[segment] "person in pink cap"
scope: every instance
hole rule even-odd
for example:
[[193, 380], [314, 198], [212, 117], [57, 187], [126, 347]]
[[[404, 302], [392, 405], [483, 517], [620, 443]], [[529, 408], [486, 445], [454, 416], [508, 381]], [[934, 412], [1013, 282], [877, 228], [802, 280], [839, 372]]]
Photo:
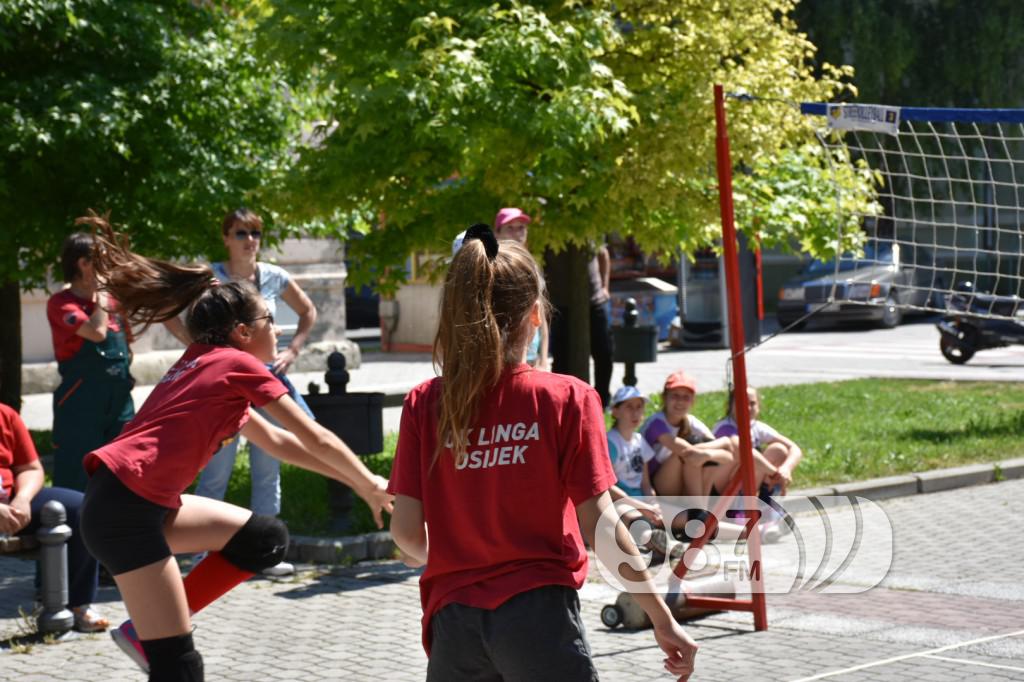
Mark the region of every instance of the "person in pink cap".
[[523, 244], [527, 242], [528, 225], [531, 221], [531, 217], [519, 208], [507, 207], [499, 210], [494, 220], [495, 235], [498, 240], [510, 239]]
[[[525, 246], [527, 241], [528, 233], [528, 225], [531, 221], [531, 217], [519, 208], [507, 207], [499, 210], [494, 221], [494, 235], [499, 240], [511, 240]], [[546, 317], [536, 332], [527, 349], [527, 363], [536, 368], [547, 371], [549, 370], [548, 348], [549, 344], [548, 323]]]

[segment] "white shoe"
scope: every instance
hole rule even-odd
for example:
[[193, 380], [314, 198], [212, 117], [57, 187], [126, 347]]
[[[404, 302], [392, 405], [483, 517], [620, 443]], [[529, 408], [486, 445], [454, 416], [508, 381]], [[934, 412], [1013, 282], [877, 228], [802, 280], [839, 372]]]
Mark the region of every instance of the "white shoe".
[[761, 536], [762, 543], [767, 544], [772, 544], [778, 542], [782, 536], [778, 523], [774, 523], [768, 526], [762, 527]]
[[285, 561], [283, 561], [275, 565], [267, 568], [262, 571], [262, 575], [276, 577], [288, 576], [294, 574], [295, 570], [294, 565]]

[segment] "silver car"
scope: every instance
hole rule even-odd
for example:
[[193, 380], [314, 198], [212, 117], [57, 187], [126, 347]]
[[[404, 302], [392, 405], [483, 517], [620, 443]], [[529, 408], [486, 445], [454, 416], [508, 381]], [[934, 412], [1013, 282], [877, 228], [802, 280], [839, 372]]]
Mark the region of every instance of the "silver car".
[[776, 316], [781, 327], [787, 327], [814, 310], [813, 319], [835, 322], [844, 321], [870, 321], [887, 328], [896, 327], [903, 319], [903, 306], [941, 305], [941, 301], [933, 301], [934, 290], [945, 288], [937, 271], [930, 251], [922, 246], [883, 240], [871, 239], [866, 242], [863, 256], [844, 255], [839, 261], [838, 273], [835, 260], [828, 261], [814, 260], [796, 277], [786, 282], [779, 290]]

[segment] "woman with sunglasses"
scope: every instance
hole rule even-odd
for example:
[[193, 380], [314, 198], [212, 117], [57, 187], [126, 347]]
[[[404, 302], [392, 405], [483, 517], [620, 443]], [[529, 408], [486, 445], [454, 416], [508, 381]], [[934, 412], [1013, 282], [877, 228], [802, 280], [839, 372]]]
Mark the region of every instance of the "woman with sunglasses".
[[[249, 282], [258, 290], [267, 308], [271, 325], [280, 299], [298, 314], [297, 331], [287, 346], [277, 351], [273, 361], [266, 366], [284, 383], [289, 395], [308, 416], [313, 416], [300, 394], [285, 375], [301, 350], [317, 318], [317, 312], [312, 302], [294, 279], [281, 267], [258, 260], [264, 222], [255, 212], [243, 207], [228, 214], [222, 222], [222, 239], [229, 256], [227, 261], [212, 263], [213, 275], [221, 282]], [[258, 514], [277, 516], [281, 508], [280, 463], [256, 444], [250, 442], [249, 453], [251, 477], [251, 510]], [[232, 474], [239, 443], [237, 436], [220, 448], [201, 475], [195, 494], [216, 499], [223, 499]], [[282, 562], [265, 570], [268, 575], [288, 575], [295, 569], [289, 562]], [[260, 414], [276, 424], [270, 414]]]

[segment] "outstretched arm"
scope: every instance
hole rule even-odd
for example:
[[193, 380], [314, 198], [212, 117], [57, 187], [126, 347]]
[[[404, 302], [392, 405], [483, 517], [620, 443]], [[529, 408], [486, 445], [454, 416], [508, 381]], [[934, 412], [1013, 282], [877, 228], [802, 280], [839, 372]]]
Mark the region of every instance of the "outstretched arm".
[[[576, 507], [582, 530], [590, 545], [594, 548], [599, 560], [609, 569], [619, 571], [626, 585], [641, 583], [631, 595], [652, 620], [655, 638], [660, 648], [666, 653], [665, 668], [681, 680], [686, 680], [693, 671], [695, 656], [699, 647], [676, 622], [665, 603], [658, 595], [655, 587], [646, 569], [632, 566], [642, 566], [642, 560], [636, 547], [627, 530], [616, 516], [610, 494], [606, 491], [587, 500]], [[614, 550], [614, 546], [631, 557], [630, 565], [625, 562], [618, 563], [620, 558]]]
[[371, 472], [343, 441], [308, 417], [289, 396], [285, 395], [263, 407], [283, 428], [275, 427], [252, 411], [251, 418], [242, 430], [242, 434], [277, 458], [332, 477], [348, 485], [368, 504], [378, 527], [383, 527], [382, 511], [393, 512], [392, 497], [386, 491], [387, 481]]

